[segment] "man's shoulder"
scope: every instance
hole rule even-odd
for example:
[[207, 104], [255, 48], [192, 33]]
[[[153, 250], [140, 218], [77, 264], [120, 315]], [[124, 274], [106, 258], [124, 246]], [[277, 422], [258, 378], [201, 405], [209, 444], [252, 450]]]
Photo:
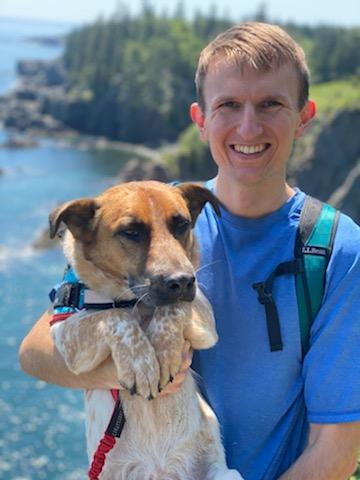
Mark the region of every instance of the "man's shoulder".
[[[360, 227], [353, 219], [339, 209], [339, 218], [337, 223], [336, 232], [334, 243], [334, 253], [349, 252], [360, 253]], [[303, 200], [310, 196], [299, 190], [302, 195]], [[304, 207], [305, 201], [300, 204], [299, 214], [303, 207]], [[312, 197], [316, 200], [322, 203], [326, 204], [326, 202], [323, 202], [315, 197]], [[299, 217], [300, 220], [300, 214]]]
[[351, 218], [344, 213], [340, 212], [340, 216], [338, 224], [335, 238], [334, 249], [335, 253], [348, 253], [352, 252], [358, 255], [360, 254], [360, 226]]
[[360, 227], [350, 217], [345, 214], [341, 213], [340, 216], [334, 241], [333, 250], [327, 270], [327, 292], [338, 292], [346, 286], [351, 291], [356, 287], [360, 273]]

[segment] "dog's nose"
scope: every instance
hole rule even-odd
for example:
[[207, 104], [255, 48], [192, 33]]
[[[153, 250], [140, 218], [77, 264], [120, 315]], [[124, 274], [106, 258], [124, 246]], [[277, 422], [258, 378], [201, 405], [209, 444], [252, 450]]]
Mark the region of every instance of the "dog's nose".
[[151, 278], [150, 287], [150, 295], [155, 305], [162, 305], [174, 303], [178, 301], [192, 301], [195, 296], [195, 279], [194, 275], [183, 273], [176, 273], [178, 274], [166, 275], [158, 275]]
[[179, 295], [185, 294], [190, 291], [194, 288], [195, 281], [195, 277], [193, 275], [181, 274], [176, 274], [178, 275], [173, 275], [169, 277], [165, 278], [164, 283], [166, 289], [170, 292], [176, 294], [181, 294]]

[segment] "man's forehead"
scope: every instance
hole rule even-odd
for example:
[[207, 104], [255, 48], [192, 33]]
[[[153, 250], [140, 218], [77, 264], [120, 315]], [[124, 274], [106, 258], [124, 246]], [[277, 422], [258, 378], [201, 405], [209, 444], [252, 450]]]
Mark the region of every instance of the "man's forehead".
[[237, 62], [225, 58], [221, 58], [214, 62], [208, 72], [204, 82], [204, 91], [205, 97], [211, 96], [212, 99], [220, 97], [224, 97], [235, 95], [245, 89], [245, 93], [253, 91], [258, 96], [262, 96], [285, 93], [284, 87], [297, 96], [299, 83], [298, 76], [294, 66], [290, 63], [285, 63], [279, 66], [275, 64], [273, 67], [265, 70], [258, 70], [245, 63], [238, 64]]
[[249, 73], [256, 75], [263, 76], [267, 74], [276, 73], [280, 72], [297, 77], [297, 72], [295, 66], [290, 61], [279, 63], [275, 61], [272, 63], [267, 63], [263, 65], [257, 65], [249, 59], [243, 56], [239, 57], [235, 55], [219, 55], [214, 56], [209, 63], [205, 79], [209, 76], [214, 75], [218, 75], [225, 71], [231, 71], [241, 76]]

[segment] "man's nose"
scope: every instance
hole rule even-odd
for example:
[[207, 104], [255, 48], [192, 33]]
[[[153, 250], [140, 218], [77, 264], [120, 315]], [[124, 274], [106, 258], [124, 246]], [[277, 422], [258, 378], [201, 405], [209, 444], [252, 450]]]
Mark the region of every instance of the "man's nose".
[[237, 131], [243, 140], [247, 141], [251, 141], [260, 135], [263, 131], [263, 126], [259, 114], [256, 109], [253, 105], [245, 104], [238, 119]]

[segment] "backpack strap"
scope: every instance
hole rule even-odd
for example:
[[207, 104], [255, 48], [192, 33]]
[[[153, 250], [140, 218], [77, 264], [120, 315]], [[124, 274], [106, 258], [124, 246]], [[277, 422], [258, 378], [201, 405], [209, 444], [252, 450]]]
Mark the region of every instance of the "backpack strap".
[[332, 252], [334, 240], [339, 218], [339, 212], [329, 205], [321, 202], [307, 195], [301, 214], [295, 244], [295, 257], [302, 265], [300, 271], [300, 275], [296, 275], [296, 289], [303, 358], [309, 349], [310, 331], [313, 321], [321, 306], [325, 289], [326, 275], [326, 271]]
[[266, 319], [270, 348], [271, 351], [278, 351], [283, 349], [281, 330], [277, 308], [272, 293], [273, 284], [276, 277], [282, 275], [288, 274], [297, 275], [302, 267], [302, 265], [296, 258], [294, 260], [282, 263], [277, 266], [267, 279], [266, 281], [253, 284], [252, 287], [257, 291], [258, 297], [258, 301], [265, 307]]
[[301, 214], [295, 244], [294, 260], [284, 262], [278, 265], [265, 281], [256, 283], [251, 286], [257, 291], [259, 302], [264, 305], [265, 309], [268, 334], [271, 351], [278, 351], [283, 349], [281, 330], [277, 308], [272, 294], [273, 282], [277, 276], [289, 274], [295, 275], [297, 300], [298, 305], [302, 350], [303, 357], [309, 348], [309, 341], [311, 325], [321, 305], [325, 286], [326, 270], [331, 254], [339, 216], [339, 212], [332, 207], [307, 195]]

